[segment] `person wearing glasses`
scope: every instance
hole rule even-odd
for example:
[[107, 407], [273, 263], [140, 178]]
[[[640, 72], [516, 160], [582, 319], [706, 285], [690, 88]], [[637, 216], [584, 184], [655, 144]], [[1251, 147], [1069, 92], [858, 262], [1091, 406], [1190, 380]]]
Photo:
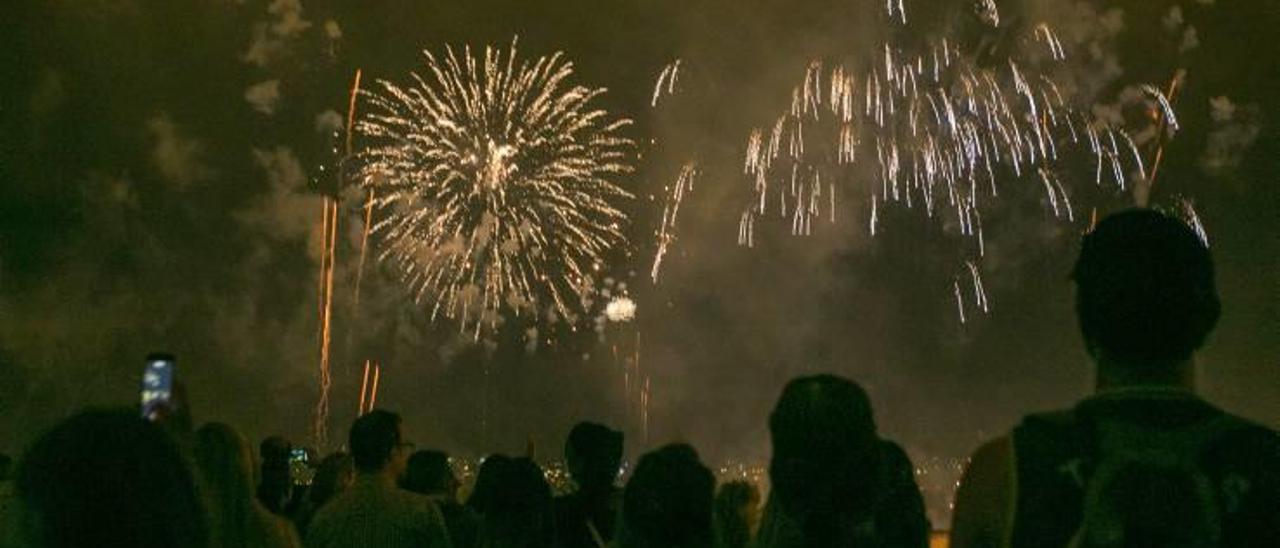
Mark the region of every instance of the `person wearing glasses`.
[[386, 411], [375, 410], [357, 419], [350, 430], [349, 445], [357, 476], [350, 488], [333, 499], [318, 512], [307, 531], [305, 545], [309, 548], [367, 547], [388, 548], [410, 547], [453, 548], [440, 511], [428, 497], [401, 489], [396, 484], [406, 470], [414, 446], [403, 441], [400, 415]]

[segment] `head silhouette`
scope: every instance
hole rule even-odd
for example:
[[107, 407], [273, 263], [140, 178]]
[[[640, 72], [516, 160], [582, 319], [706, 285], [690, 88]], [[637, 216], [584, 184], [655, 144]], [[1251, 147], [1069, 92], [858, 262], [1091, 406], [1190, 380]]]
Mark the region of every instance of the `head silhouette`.
[[354, 464], [350, 454], [343, 452], [336, 452], [324, 458], [317, 467], [309, 495], [310, 501], [318, 507], [348, 487], [354, 478]]
[[831, 374], [796, 378], [788, 383], [770, 417], [769, 424], [773, 452], [769, 470], [773, 495], [781, 510], [801, 524], [805, 534], [816, 545], [829, 540], [825, 535], [835, 535], [843, 519], [866, 508], [870, 501], [876, 463], [878, 438], [868, 397], [861, 387], [849, 380]]
[[400, 450], [402, 441], [400, 416], [391, 412], [380, 410], [375, 410], [357, 419], [352, 426], [349, 437], [349, 445], [356, 469], [361, 472], [372, 473], [382, 472], [390, 466], [392, 473], [398, 476], [405, 467], [405, 457]]
[[209, 423], [197, 430], [193, 449], [196, 463], [201, 476], [212, 489], [246, 499], [252, 497], [253, 461], [251, 451], [246, 441], [230, 426], [220, 423]]
[[226, 424], [210, 423], [196, 431], [193, 448], [196, 463], [209, 506], [213, 536], [218, 546], [249, 546], [253, 539], [250, 527], [257, 511], [253, 485], [253, 460], [250, 446], [236, 431]]
[[570, 474], [579, 487], [586, 490], [592, 490], [613, 485], [618, 473], [623, 451], [623, 434], [604, 425], [591, 422], [580, 422], [572, 428], [565, 444], [565, 457]]
[[1085, 238], [1073, 274], [1077, 290], [1077, 311], [1080, 328], [1094, 359], [1104, 356], [1136, 369], [1133, 373], [1159, 373], [1173, 363], [1185, 361], [1201, 346], [1217, 322], [1220, 310], [1212, 261], [1208, 248], [1183, 221], [1152, 210], [1136, 209], [1121, 212], [1106, 218]]
[[732, 481], [722, 485], [717, 492], [714, 506], [715, 510], [714, 514], [717, 548], [742, 548], [749, 545], [754, 531], [759, 519], [758, 512], [760, 501], [760, 493], [754, 484], [744, 481]]
[[496, 454], [487, 457], [481, 462], [472, 493], [467, 503], [472, 509], [482, 514], [486, 513], [494, 503], [500, 483], [506, 475], [506, 468], [511, 465], [512, 459], [506, 455]]
[[274, 512], [282, 512], [287, 501], [290, 497], [293, 487], [289, 464], [289, 456], [291, 449], [291, 443], [281, 436], [272, 436], [263, 440], [259, 445], [260, 465], [259, 483], [257, 492], [257, 496], [264, 506]]
[[489, 501], [483, 513], [482, 537], [483, 545], [496, 548], [506, 547], [549, 548], [556, 542], [551, 490], [540, 467], [530, 459], [522, 457], [509, 460], [493, 469], [496, 473]]
[[407, 471], [401, 482], [401, 486], [407, 490], [426, 495], [446, 495], [451, 497], [456, 494], [458, 483], [448, 462], [448, 455], [439, 451], [424, 450], [416, 452], [409, 457]]
[[259, 452], [261, 461], [265, 464], [272, 464], [283, 463], [287, 464], [292, 446], [291, 442], [280, 436], [270, 436], [262, 441], [259, 446]]
[[619, 533], [619, 545], [628, 548], [677, 548], [710, 547], [713, 541], [712, 519], [715, 479], [708, 468], [702, 464], [695, 450], [687, 444], [671, 444], [644, 455], [639, 461], [623, 492], [622, 523]]
[[208, 525], [195, 480], [175, 441], [158, 426], [141, 419], [135, 411], [90, 410], [77, 414], [41, 436], [26, 453], [17, 473], [16, 490], [25, 515], [23, 535], [31, 546], [49, 548], [120, 546], [152, 548], [208, 545]]

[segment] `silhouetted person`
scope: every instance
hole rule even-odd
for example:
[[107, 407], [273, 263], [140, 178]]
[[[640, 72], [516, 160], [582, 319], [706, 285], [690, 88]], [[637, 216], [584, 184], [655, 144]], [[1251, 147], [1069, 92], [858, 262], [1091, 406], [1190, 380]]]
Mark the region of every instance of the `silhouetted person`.
[[642, 456], [624, 490], [622, 498], [621, 521], [618, 527], [616, 545], [620, 548], [710, 548], [713, 544], [713, 503], [715, 480], [709, 469], [701, 463], [695, 450], [687, 444], [670, 444]]
[[7, 547], [17, 544], [18, 539], [14, 538], [19, 520], [12, 479], [12, 459], [8, 456], [0, 453], [0, 547]]
[[716, 548], [746, 548], [750, 546], [759, 520], [760, 493], [754, 484], [744, 481], [733, 481], [722, 485], [717, 492], [714, 504], [714, 517]]
[[401, 481], [401, 487], [410, 491], [431, 497], [441, 511], [455, 548], [469, 548], [475, 545], [479, 524], [479, 516], [471, 509], [458, 502], [457, 493], [460, 485], [449, 463], [449, 456], [443, 452], [423, 450], [415, 453], [409, 457], [407, 472]]
[[481, 518], [478, 546], [485, 548], [552, 548], [555, 544], [556, 535], [551, 490], [540, 467], [530, 459], [522, 457], [510, 460], [496, 470], [497, 476], [493, 484], [493, 490]]
[[573, 427], [566, 441], [564, 454], [569, 473], [577, 487], [573, 492], [555, 499], [556, 516], [561, 545], [567, 548], [595, 548], [613, 540], [616, 518], [620, 502], [620, 490], [615, 485], [623, 453], [623, 434], [598, 423], [582, 422]]
[[4, 483], [10, 481], [10, 476], [12, 472], [12, 464], [13, 466], [12, 458], [7, 455], [0, 453], [0, 483]]
[[355, 475], [354, 462], [350, 454], [340, 451], [329, 455], [319, 463], [305, 502], [294, 516], [294, 521], [299, 531], [305, 532], [316, 512], [335, 496], [345, 491], [353, 483]]
[[496, 490], [506, 467], [513, 461], [510, 457], [500, 454], [494, 454], [483, 459], [479, 467], [471, 494], [466, 504], [469, 508], [482, 515], [487, 511], [495, 497]]
[[1194, 357], [1217, 322], [1220, 308], [1210, 250], [1184, 222], [1150, 210], [1129, 210], [1104, 219], [1084, 240], [1073, 274], [1079, 327], [1096, 372], [1096, 393], [1066, 411], [1027, 416], [1010, 434], [985, 444], [975, 453], [957, 493], [952, 540], [953, 548], [997, 546], [1029, 547], [1088, 546], [1272, 546], [1280, 539], [1280, 440], [1273, 431], [1227, 414], [1194, 394]]
[[225, 424], [210, 423], [195, 432], [193, 452], [209, 511], [213, 544], [220, 548], [289, 548], [301, 546], [292, 524], [273, 514], [263, 507], [254, 494], [252, 449], [237, 432]]
[[209, 547], [207, 520], [195, 479], [175, 441], [158, 426], [142, 420], [136, 411], [87, 410], [71, 417], [40, 437], [24, 456], [17, 472], [15, 488], [24, 517], [19, 537], [31, 548], [56, 548], [124, 546], [146, 548]]
[[422, 547], [435, 548], [451, 546], [441, 515], [429, 498], [397, 488], [397, 480], [403, 475], [412, 446], [403, 442], [400, 416], [386, 411], [376, 410], [357, 419], [351, 428], [348, 444], [358, 473], [351, 487], [331, 500], [316, 514], [306, 533], [306, 545], [310, 548], [379, 548]]
[[760, 547], [774, 548], [816, 546], [837, 548], [859, 546], [926, 547], [928, 542], [929, 527], [911, 463], [899, 446], [878, 436], [868, 397], [861, 387], [850, 381], [830, 374], [793, 379], [785, 388], [769, 420], [773, 452], [769, 470], [772, 488], [757, 541]]
[[277, 515], [285, 515], [293, 494], [293, 483], [289, 460], [292, 446], [285, 438], [273, 436], [264, 440], [259, 446], [260, 464], [260, 476], [257, 497], [265, 508]]

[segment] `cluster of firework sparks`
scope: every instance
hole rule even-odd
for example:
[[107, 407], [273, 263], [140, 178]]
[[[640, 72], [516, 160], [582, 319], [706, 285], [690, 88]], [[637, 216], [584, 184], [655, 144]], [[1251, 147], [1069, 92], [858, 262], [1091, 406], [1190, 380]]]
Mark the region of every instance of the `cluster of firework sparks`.
[[[624, 203], [633, 198], [617, 180], [634, 170], [635, 146], [620, 130], [630, 123], [592, 105], [605, 90], [568, 84], [574, 69], [560, 54], [520, 61], [514, 41], [507, 52], [487, 47], [482, 57], [449, 49], [441, 59], [426, 51], [426, 77], [414, 73], [412, 86], [379, 80], [376, 91], [361, 93], [370, 109], [354, 127], [367, 144], [356, 156], [358, 181], [368, 190], [365, 238], [372, 231], [382, 246], [377, 258], [393, 263], [418, 299], [476, 334], [500, 322], [503, 309], [568, 320], [583, 311], [584, 289], [613, 252], [626, 246]], [[875, 236], [884, 206], [922, 207], [929, 218], [946, 218], [974, 243], [975, 256], [964, 263], [978, 309], [990, 309], [977, 262], [986, 253], [981, 212], [1011, 180], [1037, 179], [1052, 217], [1076, 220], [1071, 194], [1052, 169], [1067, 149], [1087, 150], [1094, 160], [1095, 183], [1125, 189], [1130, 175], [1146, 181], [1148, 169], [1138, 145], [1126, 129], [1081, 111], [1040, 68], [1011, 57], [995, 68], [981, 66], [945, 38], [914, 53], [886, 40], [862, 67], [813, 61], [792, 93], [790, 108], [748, 137], [743, 165], [752, 197], [738, 219], [738, 244], [753, 247], [758, 221], [775, 211], [796, 235], [812, 235], [817, 218], [836, 223], [842, 197], [853, 196], [868, 210], [866, 231]], [[698, 162], [690, 160], [665, 192], [649, 276], [655, 284], [675, 238], [681, 205], [699, 174]], [[1168, 97], [1153, 86], [1142, 87], [1163, 130], [1176, 131], [1179, 126]], [[1041, 23], [1028, 38], [1056, 63], [1068, 55], [1052, 27]], [[664, 66], [654, 85], [651, 106], [676, 93], [683, 60]], [[992, 27], [1000, 26], [1000, 11], [993, 0], [975, 1], [977, 19]], [[908, 24], [903, 0], [886, 0], [885, 11], [890, 25]], [[1184, 200], [1182, 214], [1205, 237], [1193, 207]], [[954, 285], [962, 323], [966, 317], [958, 276]]]
[[[380, 79], [373, 90], [361, 90], [357, 73], [347, 129], [346, 158], [355, 161], [351, 175], [367, 193], [360, 270], [371, 233], [377, 242], [377, 259], [393, 265], [416, 299], [476, 336], [500, 323], [504, 313], [529, 313], [540, 319], [572, 321], [592, 305], [593, 279], [617, 252], [628, 248], [626, 206], [634, 197], [620, 185], [639, 160], [634, 142], [623, 134], [630, 122], [594, 105], [605, 90], [572, 84], [573, 65], [560, 54], [521, 60], [514, 41], [509, 48], [426, 53], [425, 71], [406, 85]], [[834, 223], [848, 198], [868, 212], [866, 231], [875, 236], [883, 207], [922, 208], [928, 218], [946, 220], [972, 243], [972, 254], [952, 283], [961, 323], [967, 321], [966, 294], [977, 311], [990, 310], [979, 263], [985, 252], [982, 212], [1011, 183], [1034, 178], [1054, 219], [1076, 220], [1072, 194], [1052, 170], [1070, 148], [1092, 156], [1095, 184], [1125, 189], [1130, 177], [1149, 180], [1141, 148], [1126, 129], [1082, 111], [1038, 65], [1011, 57], [993, 67], [981, 65], [945, 38], [913, 51], [888, 40], [861, 57], [859, 66], [812, 61], [783, 114], [748, 135], [742, 167], [750, 196], [738, 219], [738, 243], [755, 246], [757, 224], [770, 215], [784, 220], [794, 235], [812, 235], [816, 219]], [[690, 159], [664, 192], [649, 276], [655, 285], [676, 237], [682, 202], [692, 191], [702, 168]], [[326, 264], [322, 266], [322, 368], [326, 372], [337, 204], [325, 201]], [[1060, 64], [1068, 55], [1053, 28], [1034, 26], [1022, 51]], [[1158, 88], [1142, 87], [1162, 132], [1179, 128], [1170, 100]], [[654, 84], [651, 107], [678, 93], [681, 59], [663, 67]], [[636, 302], [624, 294], [608, 296], [601, 315], [612, 322], [629, 322], [636, 314]], [[975, 16], [991, 28], [1001, 25], [995, 0], [976, 0]], [[905, 26], [909, 18], [902, 0], [885, 0], [888, 24]], [[1183, 200], [1181, 213], [1207, 241], [1191, 203]], [[359, 151], [351, 151], [352, 131], [362, 140]], [[365, 112], [355, 120], [357, 94]]]
[[507, 53], [488, 47], [480, 60], [468, 48], [458, 55], [450, 48], [442, 59], [427, 51], [427, 77], [414, 75], [411, 88], [380, 80], [378, 92], [364, 94], [371, 109], [356, 126], [370, 145], [359, 154], [361, 182], [377, 194], [373, 207], [383, 215], [371, 228], [384, 244], [379, 258], [394, 263], [418, 300], [430, 300], [434, 316], [441, 313], [471, 327], [478, 338], [484, 326], [495, 327], [504, 308], [570, 318], [579, 311], [580, 289], [613, 252], [627, 243], [623, 230], [629, 219], [621, 208], [632, 196], [618, 184], [617, 178], [633, 170], [634, 143], [619, 131], [630, 123], [592, 105], [605, 90], [567, 84], [574, 68], [558, 54], [531, 61], [518, 60], [514, 42]]
[[[617, 180], [633, 170], [635, 146], [621, 131], [629, 123], [591, 105], [605, 90], [567, 84], [573, 68], [559, 53], [531, 61], [519, 60], [514, 42], [507, 52], [487, 47], [482, 57], [449, 49], [441, 59], [427, 51], [426, 77], [415, 74], [410, 87], [380, 80], [376, 91], [362, 93], [370, 109], [355, 126], [367, 144], [357, 156], [360, 181], [370, 192], [369, 214], [380, 214], [370, 227], [381, 243], [380, 259], [394, 263], [417, 299], [479, 334], [484, 327], [498, 324], [502, 310], [526, 311], [566, 320], [582, 312], [582, 290], [615, 250], [626, 247], [624, 203], [632, 198]], [[964, 264], [980, 310], [989, 308], [976, 261], [985, 254], [982, 209], [1000, 195], [1002, 182], [1036, 178], [1053, 217], [1074, 221], [1077, 215], [1071, 193], [1052, 169], [1066, 149], [1087, 150], [1094, 160], [1095, 183], [1125, 189], [1130, 175], [1146, 180], [1147, 168], [1138, 145], [1125, 129], [1078, 109], [1045, 72], [1011, 57], [994, 69], [980, 65], [945, 38], [914, 53], [885, 41], [862, 67], [814, 61], [793, 91], [790, 108], [748, 137], [743, 165], [752, 196], [739, 218], [738, 244], [752, 247], [759, 220], [774, 213], [789, 223], [793, 235], [812, 235], [816, 219], [835, 222], [845, 196], [866, 200], [868, 233], [876, 235], [883, 206], [904, 205], [953, 222], [974, 242], [975, 256]], [[689, 161], [665, 192], [649, 276], [655, 284], [674, 240], [681, 206], [699, 173], [698, 162]], [[1052, 27], [1041, 23], [1027, 38], [1054, 62], [1063, 62], [1068, 54]], [[683, 62], [677, 59], [658, 73], [650, 106], [676, 93]], [[1178, 128], [1170, 100], [1159, 89], [1142, 87], [1163, 127]], [[981, 0], [974, 3], [977, 19], [994, 28], [1001, 22], [995, 1]], [[886, 0], [885, 11], [890, 25], [908, 24], [903, 0]]]
[[[1039, 181], [1051, 216], [1074, 222], [1077, 214], [1070, 193], [1053, 171], [1055, 163], [1071, 148], [1087, 150], [1095, 162], [1095, 183], [1125, 190], [1130, 174], [1142, 181], [1148, 180], [1143, 154], [1126, 128], [1095, 118], [1073, 105], [1054, 81], [1037, 68], [1010, 57], [998, 68], [982, 68], [944, 38], [920, 53], [910, 53], [892, 43], [882, 43], [875, 60], [860, 70], [811, 62], [801, 83], [793, 89], [790, 108], [769, 127], [754, 129], [748, 138], [743, 168], [751, 184], [752, 199], [739, 218], [738, 244], [753, 247], [757, 222], [768, 214], [788, 221], [793, 235], [812, 235], [815, 220], [824, 217], [835, 224], [841, 195], [865, 200], [870, 235], [876, 235], [883, 206], [922, 207], [930, 219], [945, 218], [959, 227], [960, 234], [974, 241], [975, 258], [965, 261], [965, 277], [971, 278], [976, 309], [987, 312], [989, 305], [976, 261], [986, 253], [981, 211], [1000, 195], [1001, 187], [1030, 175]], [[1141, 87], [1162, 127], [1171, 133], [1179, 128], [1172, 106], [1165, 94], [1150, 85]], [[1048, 24], [1039, 24], [1030, 38], [1054, 62], [1064, 62], [1067, 54], [1058, 36]], [[999, 11], [990, 0], [976, 3], [979, 18], [990, 26], [999, 25]], [[886, 3], [890, 23], [906, 24], [907, 16], [901, 0]], [[959, 276], [953, 287], [962, 324], [967, 318]]]

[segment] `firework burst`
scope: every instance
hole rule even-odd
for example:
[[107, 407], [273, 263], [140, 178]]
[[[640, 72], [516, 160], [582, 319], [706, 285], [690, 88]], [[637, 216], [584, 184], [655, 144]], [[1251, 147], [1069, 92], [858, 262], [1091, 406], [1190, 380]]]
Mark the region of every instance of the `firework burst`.
[[[755, 129], [748, 139], [744, 170], [751, 178], [753, 197], [739, 234], [748, 234], [757, 217], [773, 211], [790, 221], [793, 234], [811, 235], [815, 218], [828, 217], [834, 221], [845, 168], [862, 164], [874, 168], [868, 203], [899, 203], [909, 207], [923, 206], [931, 217], [949, 209], [964, 235], [981, 239], [981, 205], [1000, 194], [999, 181], [1006, 172], [1015, 180], [1031, 172], [1039, 177], [1051, 212], [1057, 218], [1074, 219], [1070, 196], [1050, 169], [1069, 146], [1087, 150], [1095, 160], [1096, 184], [1112, 183], [1123, 190], [1131, 173], [1146, 178], [1142, 158], [1132, 137], [1123, 128], [1090, 117], [1069, 105], [1054, 82], [1011, 59], [1000, 69], [977, 68], [945, 40], [924, 54], [910, 56], [886, 43], [876, 65], [860, 75], [840, 64], [828, 70], [821, 62], [812, 63], [802, 83], [793, 90], [792, 106], [767, 129]], [[1035, 32], [1055, 60], [1065, 55], [1052, 31], [1042, 25]], [[1176, 119], [1159, 89], [1143, 88], [1175, 129]]]
[[467, 47], [459, 55], [450, 47], [440, 59], [426, 51], [426, 77], [414, 73], [411, 87], [380, 80], [376, 91], [365, 93], [369, 111], [356, 127], [369, 144], [359, 155], [359, 175], [363, 185], [376, 192], [376, 220], [371, 229], [383, 246], [378, 258], [395, 265], [419, 302], [427, 302], [434, 317], [442, 313], [479, 334], [499, 321], [501, 310], [539, 313], [551, 318], [572, 318], [583, 309], [580, 289], [611, 252], [627, 243], [622, 231], [629, 219], [619, 206], [633, 197], [618, 185], [618, 179], [633, 170], [634, 143], [620, 131], [631, 123], [592, 105], [606, 90], [569, 84], [574, 68], [560, 53], [531, 61], [518, 59], [515, 41], [506, 52], [488, 46], [479, 59]]
[[[850, 197], [869, 213], [868, 231], [874, 237], [885, 207], [890, 205], [924, 209], [928, 217], [958, 228], [961, 237], [972, 244], [964, 251], [976, 258], [965, 262], [975, 289], [975, 307], [986, 313], [988, 305], [975, 262], [985, 254], [982, 215], [1012, 181], [1035, 180], [1051, 217], [1072, 223], [1077, 219], [1072, 194], [1054, 170], [1071, 151], [1082, 151], [1092, 162], [1094, 186], [1125, 190], [1131, 179], [1149, 181], [1144, 159], [1124, 120], [1103, 119], [1073, 104], [1049, 75], [1068, 55], [1052, 26], [1041, 24], [1028, 27], [1013, 55], [994, 65], [980, 61], [944, 38], [914, 49], [889, 40], [873, 50], [862, 50], [851, 63], [811, 62], [802, 80], [792, 91], [790, 107], [772, 122], [749, 133], [743, 167], [751, 195], [739, 219], [739, 244], [753, 247], [757, 222], [772, 215], [789, 224], [793, 235], [811, 235], [818, 220], [837, 221], [838, 198]], [[1171, 103], [1163, 91], [1151, 86], [1140, 87], [1147, 109], [1171, 133], [1179, 128]], [[995, 1], [976, 0], [973, 5], [978, 18], [990, 28], [1001, 25]], [[906, 26], [908, 19], [901, 0], [886, 0], [885, 11], [890, 26]], [[953, 284], [962, 323], [966, 319], [959, 278]]]

